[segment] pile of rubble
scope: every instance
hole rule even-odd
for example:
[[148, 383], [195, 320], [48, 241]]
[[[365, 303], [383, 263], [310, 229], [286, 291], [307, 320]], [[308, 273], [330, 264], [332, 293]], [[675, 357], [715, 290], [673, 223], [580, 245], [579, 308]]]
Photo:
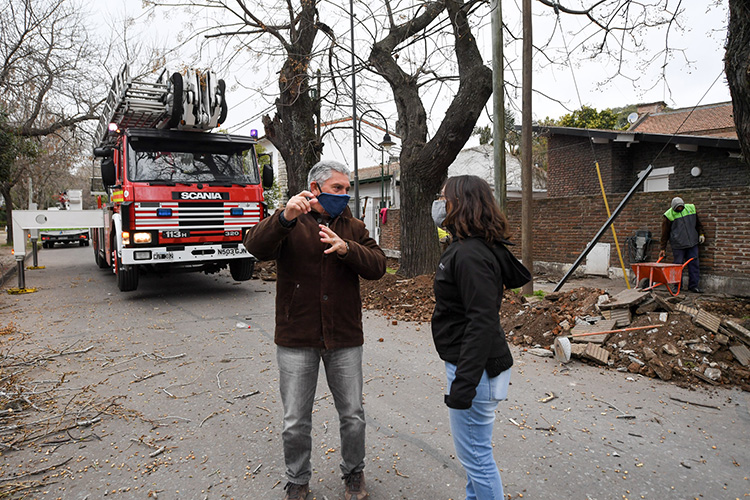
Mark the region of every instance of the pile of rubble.
[[[573, 359], [636, 374], [667, 380], [682, 386], [701, 384], [736, 386], [750, 392], [750, 300], [724, 298], [671, 296], [665, 291], [626, 290], [612, 297], [603, 290], [589, 287], [581, 287], [570, 291], [527, 297], [506, 289], [500, 313], [501, 322], [509, 341], [534, 354], [551, 357], [555, 355], [562, 361]], [[361, 292], [364, 309], [377, 309], [392, 321], [430, 322], [435, 302], [433, 291], [434, 274], [405, 278], [397, 274], [388, 273], [378, 281], [361, 280]], [[265, 280], [275, 280], [275, 266], [271, 263], [257, 263], [255, 277]], [[569, 346], [568, 359], [560, 343]]]
[[[511, 341], [528, 349], [533, 354], [556, 357], [565, 363], [571, 358], [611, 367], [624, 372], [659, 378], [685, 386], [698, 382], [714, 385], [736, 385], [750, 392], [750, 331], [737, 320], [721, 317], [710, 312], [715, 303], [707, 300], [699, 304], [682, 298], [637, 290], [626, 290], [613, 297], [598, 289], [581, 288], [571, 291], [548, 294], [544, 298], [532, 297], [528, 303], [511, 314], [504, 314], [503, 323]], [[722, 303], [718, 301], [716, 308], [721, 309]]]

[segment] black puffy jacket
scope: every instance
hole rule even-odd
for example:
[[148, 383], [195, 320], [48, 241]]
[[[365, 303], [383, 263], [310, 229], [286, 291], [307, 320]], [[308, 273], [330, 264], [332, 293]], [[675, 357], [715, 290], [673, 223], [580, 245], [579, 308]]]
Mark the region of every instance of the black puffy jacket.
[[508, 242], [495, 243], [492, 247], [481, 238], [474, 237], [454, 241], [441, 256], [435, 278], [434, 287], [436, 303], [432, 319], [432, 334], [439, 357], [457, 366], [456, 376], [444, 401], [451, 408], [464, 409], [469, 408], [476, 393], [476, 387], [486, 369], [490, 378], [511, 367], [513, 360], [499, 320], [499, 313], [504, 288], [517, 288], [531, 280], [530, 273], [505, 246]]

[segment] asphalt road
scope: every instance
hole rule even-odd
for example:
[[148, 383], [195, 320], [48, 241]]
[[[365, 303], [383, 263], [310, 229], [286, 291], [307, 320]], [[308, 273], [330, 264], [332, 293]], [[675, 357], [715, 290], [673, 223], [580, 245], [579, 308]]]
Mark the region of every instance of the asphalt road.
[[[0, 327], [13, 320], [26, 335], [0, 336], [1, 355], [37, 356], [36, 368], [25, 373], [27, 386], [38, 392], [53, 388], [56, 405], [26, 412], [27, 422], [74, 416], [78, 424], [98, 416], [101, 420], [37, 439], [34, 445], [2, 453], [2, 481], [7, 485], [18, 474], [69, 462], [31, 478], [47, 477], [47, 484], [29, 498], [281, 499], [285, 473], [280, 442], [281, 414], [273, 340], [274, 283], [255, 281], [235, 283], [227, 273], [142, 276], [137, 292], [120, 293], [110, 272], [96, 267], [90, 247], [71, 247], [42, 251], [39, 263], [47, 268], [26, 272], [26, 285], [38, 289], [37, 293], [0, 297]], [[639, 376], [600, 369], [575, 362], [567, 365], [514, 350], [515, 364], [509, 399], [498, 407], [494, 443], [507, 494], [516, 499], [729, 499], [750, 497], [750, 394], [724, 388], [689, 390]], [[463, 470], [455, 458], [444, 404], [444, 369], [432, 346], [429, 324], [393, 323], [376, 312], [365, 312], [365, 399], [368, 425], [366, 475], [372, 499], [463, 499]], [[342, 498], [337, 418], [321, 373], [313, 423], [313, 492], [316, 499]], [[556, 398], [539, 402], [551, 392]]]

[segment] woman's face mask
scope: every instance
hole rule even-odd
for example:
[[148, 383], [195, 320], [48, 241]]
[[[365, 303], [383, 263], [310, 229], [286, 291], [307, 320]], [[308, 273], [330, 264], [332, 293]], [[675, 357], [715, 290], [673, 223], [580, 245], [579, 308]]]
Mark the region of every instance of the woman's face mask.
[[432, 218], [435, 223], [438, 227], [442, 226], [447, 214], [446, 205], [446, 200], [442, 199], [433, 201], [431, 212]]

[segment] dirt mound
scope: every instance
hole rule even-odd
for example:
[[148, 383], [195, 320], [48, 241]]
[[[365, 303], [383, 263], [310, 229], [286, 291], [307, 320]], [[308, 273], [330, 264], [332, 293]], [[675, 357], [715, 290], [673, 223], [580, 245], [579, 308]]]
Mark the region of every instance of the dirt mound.
[[[611, 329], [629, 328], [629, 330], [607, 334], [604, 342], [596, 345], [607, 351], [607, 368], [671, 381], [681, 386], [701, 384], [737, 386], [750, 392], [750, 370], [739, 362], [729, 348], [743, 345], [736, 337], [723, 333], [715, 333], [697, 324], [692, 314], [671, 309], [679, 303], [714, 314], [720, 319], [732, 319], [746, 327], [750, 326], [750, 301], [741, 299], [724, 299], [704, 297], [694, 302], [690, 299], [672, 297], [659, 295], [661, 302], [649, 296], [646, 304], [629, 310], [630, 324]], [[603, 320], [599, 304], [611, 299], [603, 289], [581, 287], [570, 291], [548, 294], [543, 298], [536, 297], [526, 298], [512, 291], [506, 291], [500, 313], [501, 322], [510, 342], [527, 349], [540, 348], [552, 351], [556, 336], [568, 336], [575, 325], [594, 325]], [[408, 278], [395, 274], [388, 274], [378, 281], [361, 280], [363, 305], [367, 309], [378, 309], [390, 319], [400, 321], [429, 322], [434, 308], [433, 274]], [[579, 357], [582, 362], [597, 364], [596, 360]]]

